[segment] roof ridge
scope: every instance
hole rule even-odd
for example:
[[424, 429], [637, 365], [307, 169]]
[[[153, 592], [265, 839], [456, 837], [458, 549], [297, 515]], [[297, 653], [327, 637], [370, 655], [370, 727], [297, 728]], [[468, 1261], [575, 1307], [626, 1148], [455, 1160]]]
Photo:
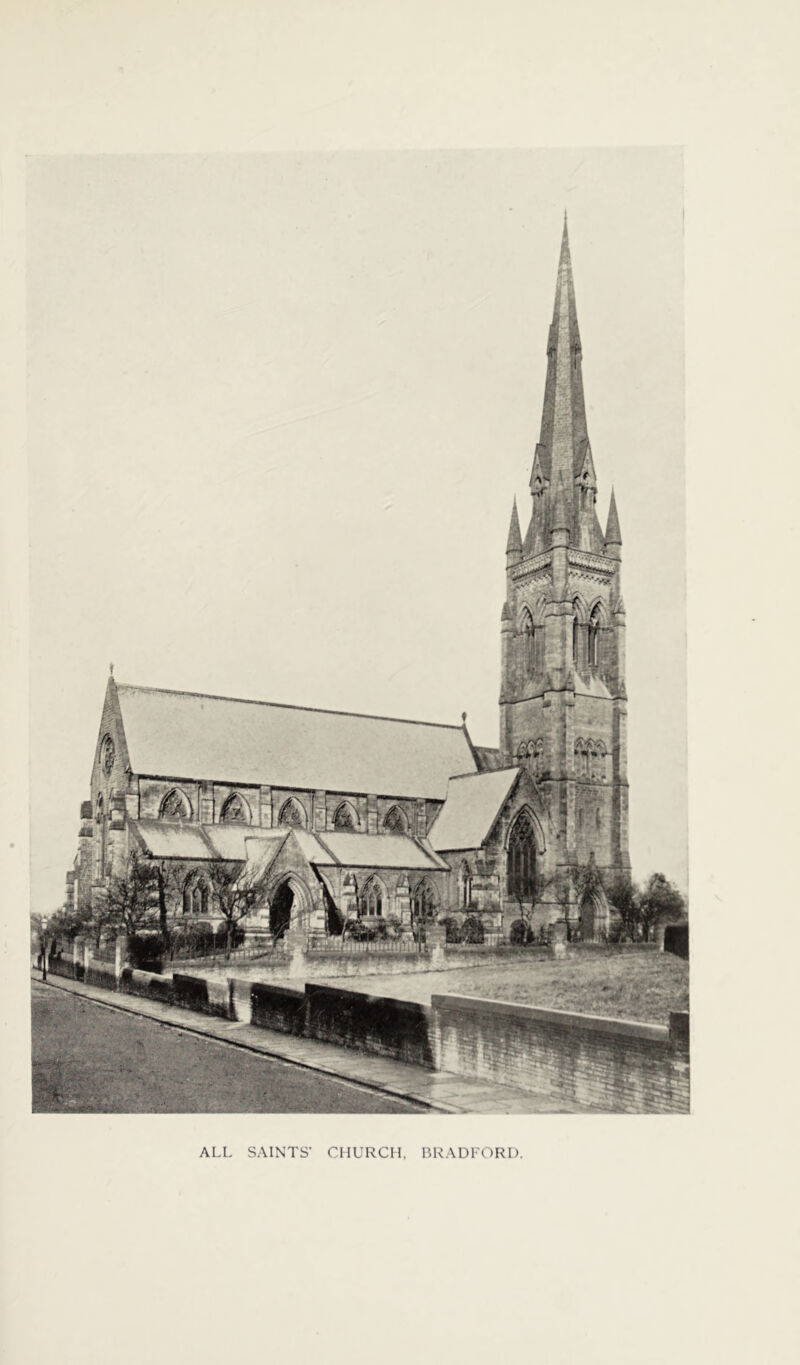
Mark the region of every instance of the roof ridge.
[[492, 769], [483, 772], [465, 773], [451, 775], [448, 779], [449, 782], [473, 778], [486, 777], [518, 770], [520, 765], [516, 764], [511, 764], [502, 768]]
[[320, 714], [347, 716], [355, 718], [380, 720], [401, 724], [426, 726], [432, 728], [459, 731], [463, 729], [462, 725], [400, 717], [348, 711], [329, 708], [304, 706], [295, 704], [275, 702], [252, 698], [233, 697], [178, 689], [172, 689], [117, 683], [117, 692], [147, 692], [161, 695], [178, 696], [201, 699], [227, 701], [239, 704], [268, 707]]

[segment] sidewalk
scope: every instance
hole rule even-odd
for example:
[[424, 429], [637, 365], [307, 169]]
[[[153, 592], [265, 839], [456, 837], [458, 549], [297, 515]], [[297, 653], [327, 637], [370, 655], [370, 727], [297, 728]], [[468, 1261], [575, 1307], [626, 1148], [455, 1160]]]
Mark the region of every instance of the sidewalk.
[[[340, 1048], [334, 1045], [295, 1037], [245, 1024], [193, 1013], [181, 1008], [98, 988], [50, 975], [45, 985], [85, 997], [104, 1007], [149, 1018], [160, 1024], [210, 1038], [298, 1066], [419, 1104], [428, 1111], [451, 1114], [521, 1115], [545, 1113], [556, 1114], [600, 1111], [578, 1106], [569, 1108], [547, 1096], [443, 1072], [433, 1072], [407, 1063]], [[34, 971], [31, 979], [40, 982], [40, 972]]]

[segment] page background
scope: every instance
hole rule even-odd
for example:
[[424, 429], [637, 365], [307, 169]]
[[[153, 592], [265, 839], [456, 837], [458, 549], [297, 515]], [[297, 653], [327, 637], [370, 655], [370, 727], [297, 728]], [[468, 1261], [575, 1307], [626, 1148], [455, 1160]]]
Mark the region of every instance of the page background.
[[[4, 187], [6, 293], [4, 550], [6, 703], [3, 719], [7, 979], [4, 1072], [3, 1344], [8, 1361], [119, 1360], [279, 1356], [361, 1361], [381, 1356], [477, 1360], [524, 1354], [548, 1362], [796, 1359], [793, 1307], [797, 1245], [789, 1208], [794, 1182], [788, 1042], [793, 1021], [793, 944], [786, 809], [793, 774], [779, 697], [791, 683], [790, 582], [782, 554], [793, 530], [791, 485], [779, 477], [793, 441], [797, 205], [791, 73], [796, 21], [789, 7], [674, 5], [666, 15], [620, 5], [532, 13], [527, 6], [450, 6], [240, 7], [235, 19], [200, 0], [190, 13], [163, 5], [6, 8]], [[381, 1138], [397, 1143], [422, 1130], [458, 1141], [516, 1142], [526, 1157], [517, 1167], [273, 1167], [197, 1162], [202, 1143], [297, 1140], [364, 1141], [365, 1119], [56, 1117], [30, 1116], [27, 951], [26, 661], [24, 399], [24, 155], [43, 152], [265, 150], [303, 146], [581, 146], [684, 145], [686, 182], [690, 856], [693, 998], [693, 1114], [691, 1118], [381, 1120]]]

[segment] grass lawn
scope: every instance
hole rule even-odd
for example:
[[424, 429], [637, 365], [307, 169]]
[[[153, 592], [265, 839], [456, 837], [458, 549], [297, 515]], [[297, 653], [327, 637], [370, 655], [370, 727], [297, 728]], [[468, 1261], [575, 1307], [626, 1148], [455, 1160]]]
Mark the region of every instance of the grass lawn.
[[432, 994], [459, 994], [607, 1017], [667, 1024], [670, 1011], [689, 1009], [689, 962], [661, 952], [586, 953], [559, 960], [539, 957], [520, 961], [405, 975], [382, 975], [329, 979], [328, 984], [379, 995], [428, 1003]]

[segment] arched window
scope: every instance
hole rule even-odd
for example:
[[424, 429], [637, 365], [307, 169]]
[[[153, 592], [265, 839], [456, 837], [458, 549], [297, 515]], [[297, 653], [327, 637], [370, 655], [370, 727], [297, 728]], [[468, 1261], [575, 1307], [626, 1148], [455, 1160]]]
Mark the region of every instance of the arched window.
[[160, 810], [160, 818], [165, 820], [176, 821], [191, 819], [191, 807], [188, 800], [182, 791], [176, 788], [170, 791], [163, 799]]
[[208, 881], [203, 873], [195, 871], [189, 874], [184, 885], [183, 898], [183, 914], [198, 916], [205, 916], [209, 913], [210, 895], [210, 887]]
[[301, 805], [293, 798], [289, 798], [281, 808], [278, 819], [278, 824], [282, 826], [286, 826], [294, 828], [306, 828], [306, 815]]
[[578, 668], [579, 664], [580, 623], [577, 605], [573, 605], [573, 611], [572, 634], [572, 649], [573, 665]]
[[227, 799], [223, 805], [220, 818], [222, 822], [250, 824], [250, 814], [249, 809], [243, 797], [238, 793], [232, 793]]
[[601, 610], [598, 603], [591, 612], [588, 629], [588, 658], [589, 666], [593, 668], [599, 667], [599, 646], [601, 622]]
[[534, 752], [533, 766], [535, 779], [537, 779], [543, 774], [544, 761], [543, 748], [544, 750], [543, 740], [541, 737], [536, 740]]
[[525, 610], [522, 617], [521, 630], [523, 650], [523, 666], [526, 674], [532, 674], [534, 670], [534, 660], [535, 634], [532, 619], [529, 612]]
[[509, 834], [507, 854], [507, 883], [509, 896], [519, 899], [534, 899], [536, 892], [536, 848], [534, 827], [529, 812], [522, 810], [516, 819]]
[[604, 744], [601, 740], [597, 746], [597, 774], [600, 781], [606, 781], [606, 767], [607, 751]]
[[105, 863], [106, 830], [104, 806], [102, 794], [97, 797], [95, 816], [95, 880], [100, 881], [104, 875]]
[[589, 741], [587, 746], [588, 754], [588, 776], [593, 780], [598, 779], [598, 769], [597, 748], [594, 741]]
[[333, 821], [333, 825], [335, 829], [344, 830], [355, 830], [358, 826], [358, 819], [355, 811], [352, 805], [348, 802], [344, 801], [337, 808], [334, 814]]
[[465, 908], [470, 906], [472, 902], [472, 873], [468, 862], [464, 861], [461, 865], [460, 872], [460, 904]]
[[434, 888], [427, 878], [423, 878], [415, 888], [412, 899], [412, 912], [414, 920], [429, 920], [435, 917], [438, 901]]
[[385, 894], [382, 884], [378, 878], [372, 877], [365, 887], [362, 898], [362, 914], [371, 917], [381, 917], [383, 913]]
[[406, 834], [408, 827], [407, 818], [401, 808], [395, 805], [386, 814], [383, 824], [384, 830], [391, 833]]

